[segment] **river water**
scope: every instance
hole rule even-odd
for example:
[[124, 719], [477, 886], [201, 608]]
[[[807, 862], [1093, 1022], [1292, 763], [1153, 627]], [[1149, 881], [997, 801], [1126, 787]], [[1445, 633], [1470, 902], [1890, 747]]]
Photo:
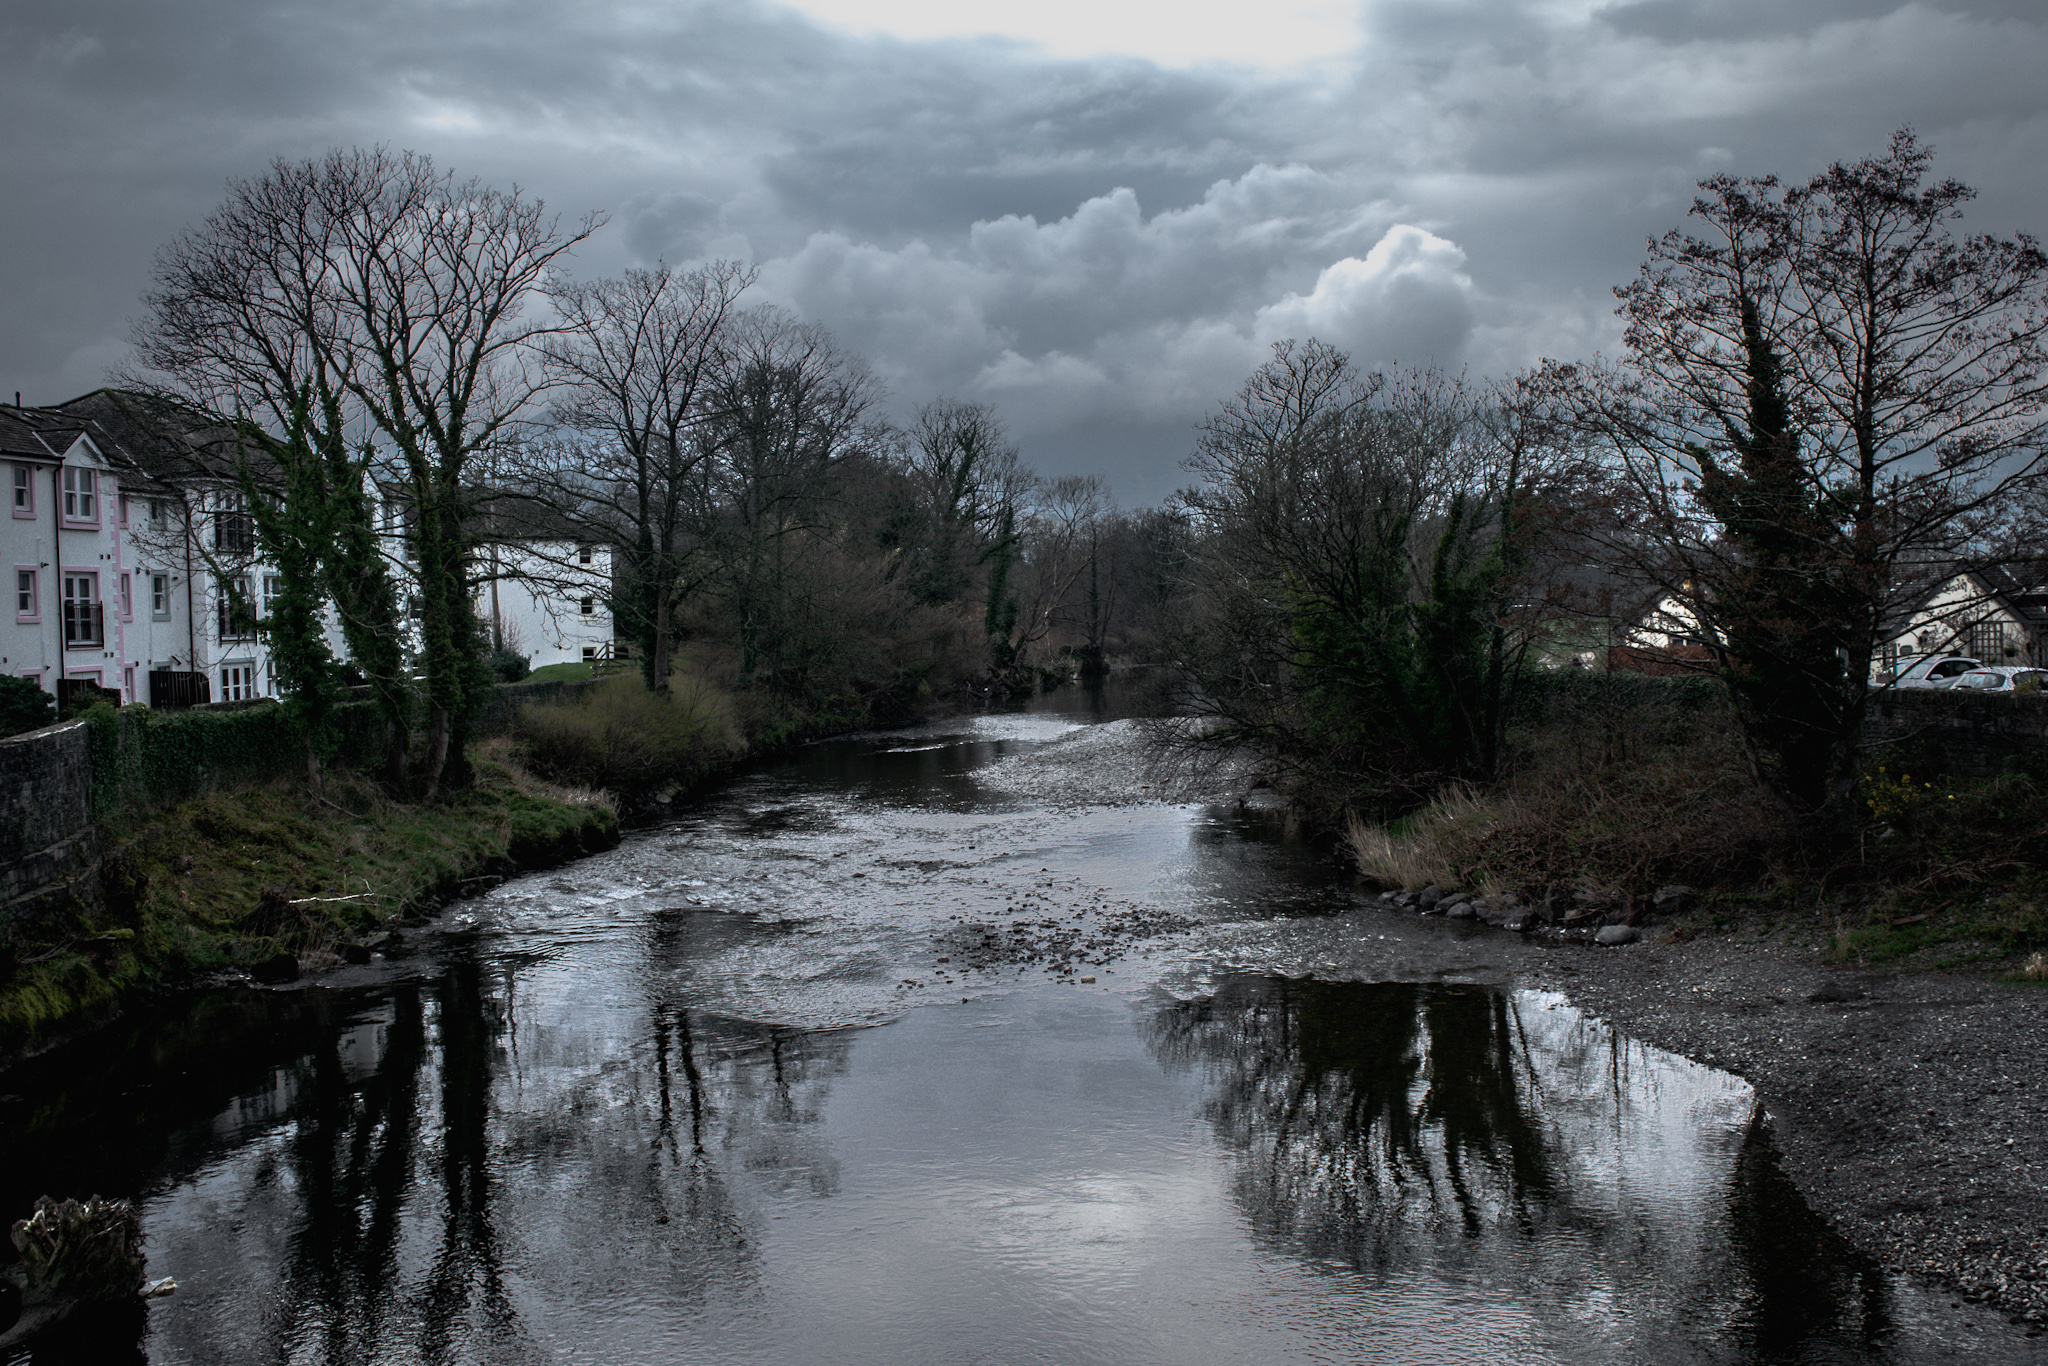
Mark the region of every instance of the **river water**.
[[176, 1295], [89, 1323], [13, 1363], [676, 1363], [1897, 1362], [2037, 1360], [2000, 1320], [1884, 1276], [1833, 1241], [1775, 1169], [1755, 1099], [1742, 1080], [1632, 1042], [1556, 996], [1515, 986], [1501, 933], [1368, 911], [1341, 871], [1256, 812], [1186, 800], [1143, 768], [1139, 734], [1100, 694], [1073, 693], [1018, 711], [818, 744], [596, 857], [460, 904], [394, 958], [299, 989], [204, 992], [1, 1079], [0, 1198], [14, 1211], [42, 1192], [125, 1194], [142, 1208], [151, 1276], [176, 1276]]

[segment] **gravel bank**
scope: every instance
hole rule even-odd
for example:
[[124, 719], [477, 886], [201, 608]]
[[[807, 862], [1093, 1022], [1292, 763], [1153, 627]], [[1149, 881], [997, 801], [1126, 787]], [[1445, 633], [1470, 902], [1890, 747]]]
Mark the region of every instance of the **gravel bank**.
[[1851, 1242], [1895, 1269], [1938, 1283], [1962, 1299], [1993, 1305], [2038, 1334], [2048, 1322], [2048, 1157], [2048, 991], [1947, 974], [1891, 974], [1838, 969], [1820, 962], [1814, 949], [1723, 937], [1667, 942], [1653, 927], [1644, 942], [1614, 950], [1534, 937], [1515, 955], [1522, 980], [1564, 991], [1578, 1004], [1646, 1042], [1741, 1075], [1755, 1086], [1770, 1113], [1784, 1169], [1813, 1206]]

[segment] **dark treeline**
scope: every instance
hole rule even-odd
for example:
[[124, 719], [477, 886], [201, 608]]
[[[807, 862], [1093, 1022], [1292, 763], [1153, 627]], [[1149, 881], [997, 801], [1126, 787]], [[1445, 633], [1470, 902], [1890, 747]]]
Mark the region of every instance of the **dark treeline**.
[[[1871, 656], [1935, 574], [2025, 538], [2048, 409], [2048, 264], [2030, 239], [1957, 238], [1948, 227], [1968, 188], [1926, 179], [1930, 154], [1903, 131], [1885, 154], [1787, 188], [1771, 177], [1702, 181], [1696, 237], [1673, 231], [1620, 294], [1626, 344], [1615, 361], [1557, 363], [1486, 385], [1427, 370], [1366, 370], [1321, 341], [1287, 342], [1203, 423], [1187, 466], [1196, 483], [1160, 509], [1119, 511], [1099, 477], [1037, 475], [989, 405], [938, 397], [899, 427], [881, 419], [882, 388], [845, 340], [747, 297], [755, 271], [733, 261], [572, 280], [564, 257], [598, 222], [564, 228], [531, 200], [453, 179], [422, 158], [372, 149], [274, 166], [163, 253], [139, 338], [149, 383], [232, 434], [261, 547], [294, 609], [268, 628], [316, 776], [322, 697], [337, 674], [308, 608], [328, 602], [389, 715], [395, 774], [406, 775], [414, 706], [426, 727], [415, 780], [428, 789], [463, 779], [462, 738], [490, 669], [476, 605], [491, 575], [516, 574], [575, 593], [583, 546], [613, 548], [610, 607], [648, 690], [666, 697], [680, 676], [719, 690], [753, 739], [900, 718], [930, 696], [1001, 696], [1134, 663], [1166, 665], [1202, 724], [1179, 730], [1184, 744], [1257, 752], [1286, 792], [1314, 814], [1389, 817], [1503, 772], [1514, 690], [1536, 662], [1595, 664], [1652, 608], [1683, 622], [1730, 701], [1752, 779], [1788, 811], [1843, 811], [1852, 796]], [[373, 554], [365, 480], [379, 481], [406, 510], [405, 548]]]

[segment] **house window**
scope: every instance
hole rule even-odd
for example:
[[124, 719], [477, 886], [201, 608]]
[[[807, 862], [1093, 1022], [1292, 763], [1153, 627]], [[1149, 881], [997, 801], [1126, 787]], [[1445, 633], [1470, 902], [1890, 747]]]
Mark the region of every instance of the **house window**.
[[251, 700], [256, 696], [253, 664], [229, 664], [222, 669], [222, 700], [227, 701]]
[[90, 573], [65, 573], [62, 577], [63, 636], [67, 648], [96, 648], [102, 646], [105, 640], [103, 606], [99, 599], [97, 575]]
[[282, 595], [282, 581], [279, 575], [264, 575], [263, 580], [263, 614], [266, 619], [273, 614], [277, 601]]
[[582, 660], [587, 663], [596, 661], [598, 657], [597, 647], [588, 645], [582, 647]]
[[589, 545], [581, 545], [578, 549], [578, 562], [582, 565], [590, 565], [593, 561], [594, 548]]
[[118, 599], [120, 616], [125, 620], [132, 620], [133, 616], [131, 574], [123, 572], [118, 576]]
[[96, 472], [89, 468], [68, 466], [63, 469], [62, 481], [63, 493], [63, 515], [67, 521], [90, 522], [96, 520]]
[[17, 621], [35, 621], [40, 619], [38, 583], [38, 571], [34, 569], [16, 569], [17, 604]]
[[418, 595], [409, 595], [407, 602], [407, 613], [409, 618], [413, 620], [423, 620], [423, 599]]
[[34, 489], [32, 468], [28, 465], [16, 464], [11, 467], [12, 501], [13, 514], [18, 517], [34, 517]]
[[151, 579], [151, 609], [152, 617], [159, 620], [168, 620], [171, 614], [170, 599], [170, 580], [167, 574], [152, 574]]
[[220, 494], [214, 522], [214, 542], [216, 550], [238, 554], [248, 554], [254, 551], [253, 521], [247, 511], [243, 495], [237, 491]]
[[1968, 630], [1967, 652], [1972, 656], [1988, 663], [1994, 663], [2003, 659], [2006, 652], [2006, 629], [2004, 623], [1992, 621], [1973, 623]]
[[579, 609], [580, 615], [590, 616], [595, 614], [595, 597], [586, 596], [580, 599]]
[[218, 590], [219, 636], [222, 641], [252, 638], [256, 633], [257, 623], [251, 583], [244, 577], [234, 580], [222, 580]]
[[118, 498], [118, 524], [122, 527], [127, 527], [129, 523], [129, 499], [127, 493], [119, 493]]
[[135, 701], [137, 697], [135, 685], [135, 670], [133, 666], [128, 666], [123, 668], [123, 684], [124, 700], [131, 703]]

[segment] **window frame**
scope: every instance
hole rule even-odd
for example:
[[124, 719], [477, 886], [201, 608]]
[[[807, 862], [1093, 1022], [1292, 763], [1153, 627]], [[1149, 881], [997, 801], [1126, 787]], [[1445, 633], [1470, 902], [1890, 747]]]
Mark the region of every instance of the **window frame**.
[[[221, 702], [256, 700], [259, 695], [256, 690], [256, 669], [253, 661], [222, 662], [221, 668]], [[233, 677], [237, 674], [241, 675], [240, 695], [236, 695]]]
[[31, 520], [36, 517], [36, 481], [34, 477], [36, 466], [23, 462], [13, 462], [11, 466], [10, 486], [13, 491], [11, 501], [13, 518]]
[[2009, 645], [2007, 623], [1994, 618], [1971, 622], [1966, 631], [1965, 638], [1968, 648], [1965, 652], [1990, 664], [2003, 662]]
[[212, 538], [214, 551], [227, 555], [254, 556], [257, 550], [254, 517], [248, 508], [246, 496], [240, 490], [224, 490], [215, 497], [212, 512]]
[[[63, 524], [69, 527], [96, 528], [101, 526], [102, 505], [100, 472], [92, 466], [67, 463], [60, 468], [60, 511]], [[87, 512], [76, 511], [83, 505]]]
[[[15, 593], [17, 598], [15, 620], [17, 624], [40, 624], [42, 620], [40, 590], [40, 565], [15, 565]], [[20, 599], [23, 591], [22, 581], [24, 575], [28, 578], [27, 591], [30, 601], [30, 611], [22, 612]]]
[[[154, 574], [150, 575], [152, 599], [151, 616], [153, 620], [168, 621], [172, 618], [170, 574]], [[157, 589], [161, 584], [161, 594]]]

